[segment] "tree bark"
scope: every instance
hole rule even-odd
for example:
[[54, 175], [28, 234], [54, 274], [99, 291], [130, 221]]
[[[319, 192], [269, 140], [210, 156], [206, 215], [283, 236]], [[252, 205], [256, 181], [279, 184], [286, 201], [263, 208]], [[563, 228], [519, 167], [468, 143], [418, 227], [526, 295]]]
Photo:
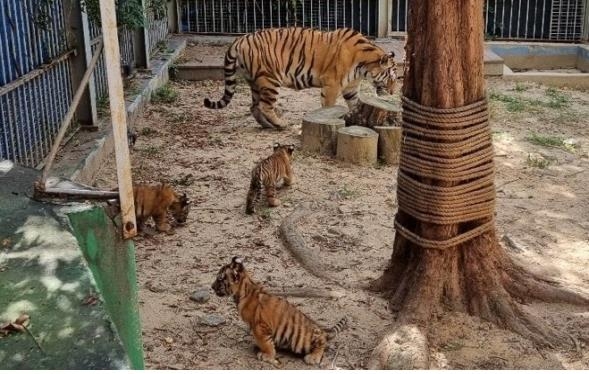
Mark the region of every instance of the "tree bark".
[[[516, 332], [542, 345], [568, 344], [569, 338], [562, 332], [556, 330], [524, 311], [516, 300], [536, 299], [551, 302], [567, 302], [589, 306], [589, 298], [559, 288], [515, 265], [498, 242], [494, 229], [456, 246], [442, 249], [424, 248], [408, 240], [397, 231], [389, 264], [382, 276], [373, 282], [371, 289], [383, 291], [390, 299], [392, 309], [399, 312], [397, 321], [402, 324], [415, 324], [425, 327], [432, 316], [448, 310], [469, 313]], [[485, 83], [483, 73], [483, 1], [426, 0], [409, 2], [409, 17], [406, 53], [408, 68], [405, 72], [403, 95], [415, 102], [433, 108], [456, 108], [479, 101], [485, 97]], [[493, 216], [459, 224], [436, 224], [425, 222], [400, 210], [396, 215], [399, 223], [425, 239], [446, 240], [492, 220]], [[415, 178], [429, 186], [451, 186], [458, 184], [431, 178]], [[490, 137], [488, 122], [486, 130]], [[402, 160], [405, 155], [402, 147]]]

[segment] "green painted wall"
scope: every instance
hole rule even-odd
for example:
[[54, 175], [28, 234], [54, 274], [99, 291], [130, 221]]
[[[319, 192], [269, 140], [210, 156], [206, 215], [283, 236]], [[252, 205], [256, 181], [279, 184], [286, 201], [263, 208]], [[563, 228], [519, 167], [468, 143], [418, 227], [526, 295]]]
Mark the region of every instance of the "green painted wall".
[[76, 238], [92, 272], [106, 308], [116, 327], [118, 333], [127, 353], [133, 369], [143, 369], [144, 365], [141, 332], [141, 327], [138, 306], [138, 300], [134, 245], [131, 240], [123, 241], [119, 230], [116, 229], [113, 223], [100, 206], [87, 210], [68, 214]]

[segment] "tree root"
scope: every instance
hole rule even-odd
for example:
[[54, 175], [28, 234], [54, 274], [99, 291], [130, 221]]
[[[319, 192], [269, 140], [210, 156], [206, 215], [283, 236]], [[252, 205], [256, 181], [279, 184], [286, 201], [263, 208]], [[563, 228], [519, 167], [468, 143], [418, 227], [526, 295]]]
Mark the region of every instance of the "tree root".
[[321, 279], [329, 279], [325, 270], [318, 256], [312, 251], [308, 249], [302, 236], [298, 229], [296, 227], [296, 223], [311, 212], [309, 203], [303, 203], [281, 223], [279, 230], [286, 247], [300, 264], [313, 275]]
[[403, 324], [415, 324], [426, 327], [433, 315], [446, 311], [464, 312], [491, 322], [498, 326], [515, 332], [529, 339], [540, 346], [553, 347], [569, 347], [574, 340], [565, 332], [556, 330], [537, 317], [525, 311], [517, 300], [531, 301], [536, 300], [555, 303], [561, 302], [579, 305], [589, 305], [589, 297], [558, 288], [557, 283], [530, 273], [514, 263], [498, 244], [494, 232], [474, 239], [456, 248], [439, 251], [418, 249], [400, 237], [396, 239], [391, 262], [382, 277], [371, 284], [371, 290], [381, 291], [389, 298], [391, 309], [398, 311], [397, 320]]

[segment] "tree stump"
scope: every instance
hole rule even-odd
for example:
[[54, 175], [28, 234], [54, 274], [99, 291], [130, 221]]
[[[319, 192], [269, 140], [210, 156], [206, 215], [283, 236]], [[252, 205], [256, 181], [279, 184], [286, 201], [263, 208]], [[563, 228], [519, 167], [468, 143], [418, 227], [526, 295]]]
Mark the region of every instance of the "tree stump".
[[318, 109], [309, 113], [303, 118], [302, 127], [302, 149], [309, 152], [323, 154], [334, 155], [336, 150], [337, 136], [337, 131], [341, 128], [345, 126], [345, 122], [343, 118], [349, 110], [343, 106], [332, 106]]
[[378, 157], [388, 165], [398, 165], [399, 163], [402, 132], [401, 127], [393, 126], [375, 126], [374, 129], [378, 134]]
[[366, 127], [357, 126], [343, 127], [338, 131], [336, 156], [339, 160], [355, 164], [366, 165], [374, 165], [377, 160], [378, 138], [378, 133]]
[[391, 102], [374, 96], [369, 96], [359, 95], [357, 105], [354, 110], [349, 113], [345, 116], [345, 120], [346, 126], [362, 126], [372, 128], [376, 126], [399, 126], [401, 119], [401, 107], [397, 104]]

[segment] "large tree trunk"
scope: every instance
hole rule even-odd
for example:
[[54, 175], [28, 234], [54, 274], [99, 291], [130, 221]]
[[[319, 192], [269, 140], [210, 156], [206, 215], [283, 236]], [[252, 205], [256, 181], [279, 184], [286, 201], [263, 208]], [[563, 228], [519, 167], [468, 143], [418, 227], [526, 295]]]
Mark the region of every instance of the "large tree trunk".
[[[428, 222], [411, 213], [425, 192], [416, 191], [412, 198], [414, 203], [403, 206], [400, 201], [396, 221], [407, 230], [404, 235], [397, 228], [391, 260], [383, 275], [371, 285], [374, 290], [384, 291], [391, 301], [392, 310], [398, 311], [398, 321], [402, 324], [415, 324], [424, 328], [432, 316], [446, 309], [475, 315], [521, 334], [538, 343], [550, 345], [568, 341], [568, 337], [524, 312], [515, 300], [539, 299], [552, 302], [562, 301], [579, 304], [588, 304], [588, 299], [570, 292], [561, 290], [515, 265], [499, 244], [493, 227], [472, 238], [457, 245], [440, 247], [416, 244], [417, 240], [409, 238], [411, 233], [420, 238], [421, 242], [449, 240], [493, 221], [495, 190], [491, 179], [486, 187], [491, 210], [487, 216], [457, 223], [439, 224]], [[477, 102], [485, 98], [485, 83], [483, 73], [483, 1], [426, 0], [409, 2], [409, 18], [406, 57], [409, 68], [405, 71], [403, 96], [426, 107], [441, 108], [456, 108]], [[466, 185], [477, 179], [457, 180], [438, 178], [435, 169], [430, 176], [407, 173], [413, 180], [429, 186], [445, 187]], [[411, 153], [404, 144], [401, 149], [400, 171], [416, 153]], [[423, 161], [459, 167], [453, 157], [442, 159], [431, 159]], [[430, 214], [444, 216], [441, 203], [430, 207]], [[489, 139], [488, 150], [492, 150], [490, 143], [491, 135], [488, 121], [483, 121], [484, 130]], [[492, 154], [484, 161], [493, 168]], [[422, 123], [424, 131], [436, 128]], [[475, 196], [480, 190], [472, 190], [469, 195]], [[414, 139], [426, 139], [413, 133]], [[407, 130], [404, 123], [404, 137]], [[468, 153], [456, 157], [466, 157]]]

